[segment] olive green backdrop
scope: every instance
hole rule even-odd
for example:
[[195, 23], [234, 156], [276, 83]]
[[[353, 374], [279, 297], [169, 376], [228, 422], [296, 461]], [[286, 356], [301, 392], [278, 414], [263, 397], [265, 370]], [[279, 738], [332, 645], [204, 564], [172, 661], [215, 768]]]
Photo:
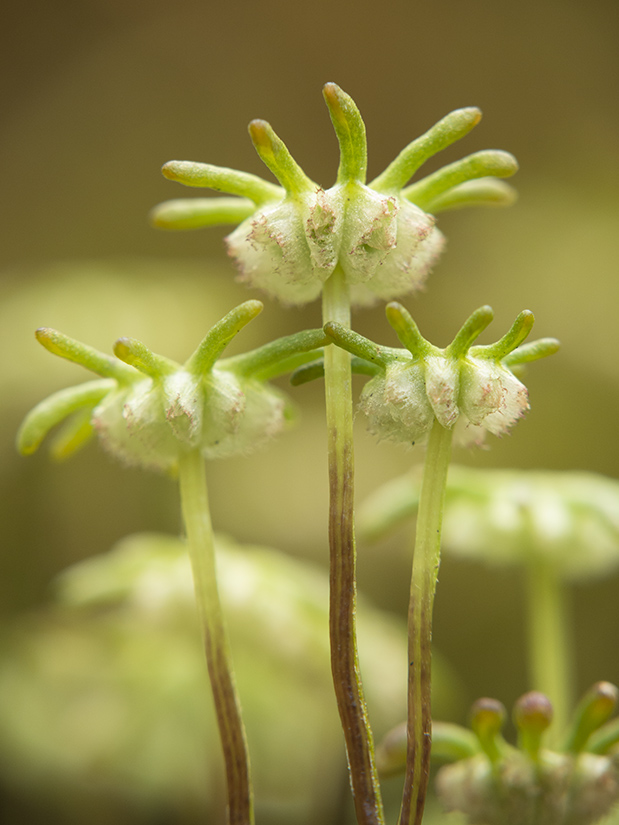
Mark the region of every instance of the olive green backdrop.
[[[560, 354], [530, 369], [531, 412], [510, 437], [490, 444], [490, 451], [456, 454], [456, 460], [476, 466], [590, 470], [619, 475], [617, 417], [619, 406], [619, 208], [618, 5], [615, 0], [444, 0], [432, 3], [403, 0], [213, 2], [148, 0], [39, 1], [5, 9], [2, 33], [0, 156], [2, 175], [0, 267], [1, 483], [0, 615], [7, 619], [44, 601], [52, 575], [71, 562], [105, 550], [125, 534], [144, 529], [179, 530], [178, 506], [172, 482], [117, 467], [93, 445], [66, 465], [51, 466], [43, 452], [27, 460], [14, 454], [13, 435], [23, 414], [48, 392], [84, 377], [77, 368], [57, 362], [33, 341], [36, 326], [51, 325], [108, 351], [119, 335], [139, 336], [156, 351], [184, 359], [218, 316], [251, 295], [235, 282], [219, 228], [188, 234], [164, 234], [148, 227], [147, 212], [156, 202], [189, 193], [159, 176], [160, 165], [171, 158], [200, 160], [263, 174], [245, 127], [255, 117], [267, 118], [311, 177], [327, 187], [334, 181], [338, 149], [321, 95], [322, 83], [334, 80], [356, 99], [368, 129], [370, 177], [378, 173], [404, 145], [454, 107], [478, 104], [485, 113], [480, 127], [444, 155], [447, 161], [478, 149], [503, 147], [519, 157], [519, 202], [508, 210], [449, 213], [439, 221], [450, 242], [423, 295], [406, 301], [425, 336], [444, 346], [471, 310], [488, 302], [497, 317], [485, 340], [500, 336], [521, 308], [535, 311], [537, 336], [557, 335], [564, 345]], [[219, 530], [326, 563], [326, 460], [319, 385], [293, 391], [302, 413], [298, 428], [258, 455], [214, 464], [209, 468], [214, 520]], [[511, 575], [445, 560], [436, 603], [435, 641], [463, 675], [468, 695], [497, 694], [508, 704], [526, 688], [521, 582]], [[619, 580], [578, 588], [574, 596], [579, 688], [601, 677], [619, 681], [617, 646]], [[360, 546], [360, 586], [379, 605], [403, 614], [407, 592], [408, 538], [403, 534], [381, 548]], [[358, 420], [358, 499], [420, 459], [418, 454], [374, 443]], [[319, 305], [287, 312], [267, 300], [265, 312], [243, 333], [242, 348], [319, 322]], [[394, 344], [381, 307], [356, 314], [357, 330]]]

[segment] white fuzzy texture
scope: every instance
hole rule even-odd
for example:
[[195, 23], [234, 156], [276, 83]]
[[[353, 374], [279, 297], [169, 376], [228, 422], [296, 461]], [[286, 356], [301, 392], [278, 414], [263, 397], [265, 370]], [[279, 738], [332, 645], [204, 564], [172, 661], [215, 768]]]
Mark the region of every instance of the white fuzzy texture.
[[404, 199], [380, 194], [366, 186], [355, 183], [337, 185], [326, 191], [322, 189], [266, 205], [238, 226], [226, 239], [229, 253], [238, 265], [241, 279], [288, 304], [302, 304], [317, 299], [323, 284], [339, 262], [350, 285], [353, 303], [370, 304], [379, 299], [390, 300], [419, 288], [444, 245], [444, 238], [436, 228], [435, 219]]
[[282, 394], [258, 381], [240, 380], [233, 373], [214, 369], [205, 379], [197, 379], [181, 369], [158, 383], [147, 377], [128, 388], [111, 393], [93, 412], [93, 424], [107, 450], [125, 463], [160, 470], [173, 469], [180, 454], [190, 449], [199, 449], [207, 459], [249, 453], [279, 432], [285, 426], [286, 400]]
[[204, 422], [201, 438], [202, 453], [207, 458], [217, 458], [250, 453], [282, 430], [285, 425], [286, 397], [275, 389], [254, 380], [246, 380], [241, 383], [230, 373], [213, 370], [205, 391]]
[[459, 375], [457, 362], [438, 356], [430, 356], [425, 359], [425, 391], [435, 416], [442, 426], [449, 429], [454, 425], [460, 413], [458, 405], [459, 385]]
[[396, 247], [397, 241], [397, 220], [398, 208], [395, 198], [384, 196], [364, 186], [344, 187], [343, 192], [346, 205], [340, 253], [340, 261], [349, 284], [368, 283]]
[[360, 400], [360, 409], [368, 418], [370, 431], [380, 438], [408, 443], [424, 442], [435, 420], [447, 429], [455, 428], [456, 442], [469, 446], [482, 445], [486, 432], [499, 436], [505, 433], [529, 408], [526, 388], [508, 369], [498, 362], [479, 358], [469, 358], [459, 362], [438, 354], [404, 363], [398, 362], [388, 365], [384, 374], [371, 379], [365, 387]]
[[381, 263], [369, 281], [353, 285], [351, 291], [352, 301], [358, 305], [371, 305], [379, 300], [390, 301], [420, 289], [424, 284], [428, 274], [444, 248], [445, 240], [443, 234], [435, 227], [435, 218], [402, 198], [398, 203], [396, 226], [396, 243], [390, 253]]
[[370, 431], [382, 439], [415, 443], [424, 438], [431, 427], [434, 419], [434, 414], [425, 390], [425, 379], [423, 365], [419, 362], [409, 365], [395, 364], [387, 367], [385, 376], [378, 376], [370, 380], [366, 385], [360, 398], [360, 408], [368, 418]]
[[[337, 258], [332, 247], [336, 221], [336, 217], [323, 197], [323, 190], [317, 190], [311, 202], [287, 199], [275, 204], [269, 204], [239, 225], [226, 239], [229, 254], [234, 258], [239, 268], [241, 280], [262, 290], [288, 304], [301, 304], [314, 300], [319, 296], [323, 283], [333, 271]], [[306, 229], [307, 222], [312, 222], [311, 246]]]
[[464, 413], [473, 425], [480, 425], [487, 431], [498, 436], [503, 435], [529, 408], [527, 388], [505, 367], [495, 361], [477, 358], [467, 358], [461, 370], [462, 390], [461, 405]]

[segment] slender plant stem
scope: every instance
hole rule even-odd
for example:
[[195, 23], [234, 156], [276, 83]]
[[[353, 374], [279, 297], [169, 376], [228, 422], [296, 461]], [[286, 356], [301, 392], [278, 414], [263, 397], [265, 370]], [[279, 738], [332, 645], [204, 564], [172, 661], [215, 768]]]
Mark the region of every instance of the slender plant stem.
[[408, 620], [409, 654], [407, 745], [406, 771], [399, 825], [419, 825], [422, 819], [429, 777], [431, 742], [431, 659], [432, 613], [440, 559], [442, 517], [446, 483], [451, 452], [452, 432], [435, 421], [429, 437], [418, 512], [413, 562]]
[[214, 541], [209, 509], [204, 461], [199, 451], [190, 451], [179, 459], [179, 476], [182, 510], [193, 574], [198, 611], [203, 633], [204, 644], [226, 772], [229, 825], [251, 825], [253, 821], [253, 802], [247, 744], [232, 668], [230, 649], [217, 587]]
[[[329, 517], [330, 565], [330, 625], [331, 665], [337, 703], [345, 739], [356, 814], [359, 825], [383, 825], [384, 817], [374, 753], [374, 746], [360, 677], [357, 648], [355, 612], [356, 608], [356, 553], [353, 515], [354, 497], [353, 424], [350, 355], [335, 345], [325, 348], [325, 379], [328, 434], [330, 502]], [[350, 299], [343, 272], [338, 266], [325, 285], [323, 292], [323, 322], [336, 321], [350, 328]]]
[[573, 707], [572, 684], [571, 638], [569, 630], [568, 608], [564, 584], [551, 566], [542, 562], [529, 564], [527, 575], [527, 587], [529, 642], [528, 646], [530, 675], [534, 689], [546, 694], [553, 704], [553, 731], [560, 736], [567, 726], [569, 713]]

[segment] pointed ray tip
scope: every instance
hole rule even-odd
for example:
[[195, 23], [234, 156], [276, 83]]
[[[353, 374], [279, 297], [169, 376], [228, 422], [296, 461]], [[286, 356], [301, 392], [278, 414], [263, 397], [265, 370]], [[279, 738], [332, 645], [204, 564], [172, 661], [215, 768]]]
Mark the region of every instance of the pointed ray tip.
[[259, 315], [264, 310], [264, 304], [260, 301], [256, 299], [251, 299], [234, 308], [231, 312], [243, 326], [251, 321]]
[[162, 175], [166, 178], [170, 180], [176, 180], [176, 166], [179, 162], [173, 160], [167, 162], [163, 165], [161, 169]]
[[494, 309], [489, 305], [483, 305], [473, 312], [469, 318], [465, 323], [465, 325], [469, 323], [483, 323], [486, 327], [494, 320]]
[[66, 336], [54, 328], [42, 327], [35, 330], [35, 336], [38, 342], [48, 351], [56, 355], [63, 354], [67, 343], [71, 340]]
[[335, 115], [339, 114], [343, 114], [343, 104], [351, 98], [336, 84], [332, 82], [328, 82], [323, 87], [323, 96], [331, 113]]
[[477, 125], [481, 120], [483, 116], [482, 110], [479, 107], [473, 106], [469, 107], [464, 107], [460, 110], [470, 116], [474, 124]]
[[332, 337], [337, 334], [339, 326], [337, 322], [332, 321], [328, 321], [323, 325], [323, 330], [327, 336]]
[[393, 313], [400, 315], [404, 312], [406, 312], [406, 310], [399, 301], [390, 301], [385, 308], [385, 312], [387, 313], [387, 317]]
[[260, 119], [253, 119], [248, 126], [248, 130], [253, 143], [258, 146], [270, 146], [272, 143], [272, 137], [273, 131], [271, 125], [266, 120]]
[[483, 305], [472, 314], [469, 320], [474, 323], [476, 327], [481, 327], [479, 335], [494, 319], [494, 309], [489, 305]]
[[134, 349], [133, 343], [133, 339], [124, 336], [119, 338], [114, 342], [113, 347], [113, 351], [116, 356], [124, 360], [123, 355], [127, 355], [132, 349]]
[[254, 317], [261, 313], [264, 308], [263, 302], [257, 299], [251, 299], [240, 305], [248, 312], [253, 313]]
[[390, 301], [385, 308], [385, 314], [387, 317], [387, 321], [392, 325], [397, 324], [401, 321], [408, 323], [409, 319], [412, 320], [410, 312], [398, 301]]
[[495, 157], [499, 162], [504, 172], [504, 176], [511, 176], [519, 171], [519, 164], [517, 159], [512, 153], [502, 150], [494, 150]]
[[333, 82], [326, 82], [323, 87], [323, 94], [326, 98], [330, 98], [337, 99], [338, 93], [342, 92], [341, 88], [337, 84]]
[[529, 332], [534, 325], [535, 319], [534, 313], [531, 310], [525, 309], [519, 313], [519, 314], [515, 322], [520, 328], [526, 328]]
[[113, 347], [113, 353], [119, 360], [137, 370], [146, 374], [144, 370], [141, 357], [146, 353], [151, 354], [149, 350], [140, 342], [135, 339], [128, 337], [121, 337], [114, 342]]

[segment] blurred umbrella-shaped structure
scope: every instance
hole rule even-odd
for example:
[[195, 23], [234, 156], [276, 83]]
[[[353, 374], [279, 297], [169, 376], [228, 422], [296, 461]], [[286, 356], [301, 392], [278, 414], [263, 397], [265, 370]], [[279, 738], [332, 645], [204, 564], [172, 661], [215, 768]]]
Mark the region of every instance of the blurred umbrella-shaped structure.
[[[0, 780], [20, 800], [35, 795], [49, 815], [67, 823], [82, 823], [97, 809], [97, 823], [151, 822], [166, 812], [176, 823], [219, 822], [224, 803], [215, 718], [204, 692], [206, 677], [189, 560], [183, 540], [162, 534], [146, 533], [123, 538], [110, 552], [70, 567], [57, 582], [57, 601], [39, 614], [23, 617], [3, 634], [0, 656]], [[338, 809], [342, 783], [346, 782], [344, 754], [332, 694], [329, 662], [326, 575], [320, 570], [265, 547], [243, 546], [219, 536], [217, 546], [222, 601], [226, 609], [253, 756], [258, 814], [269, 822], [328, 821]], [[406, 704], [406, 631], [404, 625], [361, 602], [360, 609], [360, 657], [367, 670], [368, 701], [380, 734], [404, 716]], [[440, 667], [436, 705], [445, 713], [450, 694]]]
[[[509, 565], [523, 569], [527, 580], [530, 676], [532, 687], [549, 695], [554, 705], [556, 729], [563, 729], [572, 706], [572, 642], [569, 628], [568, 589], [569, 582], [584, 581], [608, 575], [619, 566], [619, 481], [599, 475], [579, 472], [524, 471], [514, 470], [481, 470], [452, 465], [449, 472], [443, 527], [444, 549], [446, 553], [494, 565]], [[374, 541], [417, 512], [422, 474], [414, 472], [386, 484], [366, 502], [359, 515], [359, 533]]]

